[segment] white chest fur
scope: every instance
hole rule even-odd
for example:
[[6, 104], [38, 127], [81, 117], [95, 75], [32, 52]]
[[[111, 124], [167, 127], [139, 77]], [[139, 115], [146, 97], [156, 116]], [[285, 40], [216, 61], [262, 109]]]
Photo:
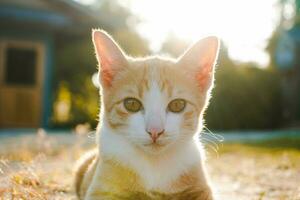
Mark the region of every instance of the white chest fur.
[[133, 169], [141, 178], [147, 190], [153, 190], [161, 192], [170, 192], [170, 187], [173, 182], [181, 175], [189, 170], [194, 165], [201, 162], [201, 154], [199, 149], [195, 141], [190, 141], [183, 144], [178, 144], [171, 152], [167, 151], [161, 155], [150, 155], [155, 157], [150, 159], [141, 152], [134, 147], [117, 134], [102, 131], [100, 141], [100, 151], [104, 156], [108, 156], [116, 159]]

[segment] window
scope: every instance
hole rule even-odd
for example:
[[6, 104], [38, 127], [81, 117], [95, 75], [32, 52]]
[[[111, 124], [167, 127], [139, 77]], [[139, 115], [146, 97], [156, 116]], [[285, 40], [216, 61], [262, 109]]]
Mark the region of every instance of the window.
[[20, 48], [12, 47], [8, 47], [5, 53], [6, 57], [5, 70], [5, 83], [8, 85], [21, 85], [30, 86], [35, 84], [36, 82], [36, 68], [37, 54], [35, 50], [33, 49]]

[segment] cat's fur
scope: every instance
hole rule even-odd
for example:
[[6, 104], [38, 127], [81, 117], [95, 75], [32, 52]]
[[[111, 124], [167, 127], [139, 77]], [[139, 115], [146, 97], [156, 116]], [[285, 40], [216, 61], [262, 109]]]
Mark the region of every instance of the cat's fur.
[[[99, 65], [99, 77], [101, 85], [101, 106], [100, 121], [97, 131], [97, 139], [98, 149], [83, 157], [77, 169], [75, 185], [78, 198], [89, 200], [152, 199], [213, 200], [212, 190], [207, 181], [205, 169], [203, 165], [203, 151], [198, 139], [198, 135], [202, 128], [203, 113], [208, 104], [214, 78], [214, 68], [219, 48], [219, 40], [213, 36], [205, 38], [197, 42], [178, 59], [173, 59], [157, 57], [151, 57], [136, 59], [126, 56], [119, 47], [108, 34], [100, 30], [93, 30], [93, 40]], [[126, 110], [122, 102], [127, 97], [136, 97], [143, 105], [143, 110], [136, 113], [131, 113]], [[167, 111], [168, 102], [176, 98], [186, 99], [187, 105], [182, 113], [174, 113]], [[146, 130], [148, 126], [164, 128], [164, 133], [159, 137], [156, 143], [152, 142]]]

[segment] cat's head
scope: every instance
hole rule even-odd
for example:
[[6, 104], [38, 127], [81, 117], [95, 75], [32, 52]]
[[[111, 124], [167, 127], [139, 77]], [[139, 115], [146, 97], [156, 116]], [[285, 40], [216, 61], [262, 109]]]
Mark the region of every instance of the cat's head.
[[151, 57], [138, 59], [134, 59], [126, 56], [120, 48], [107, 33], [97, 30], [93, 31], [93, 40], [99, 65], [99, 76], [101, 88], [101, 106], [102, 113], [100, 121], [112, 130], [112, 134], [118, 134], [124, 139], [131, 143], [135, 146], [149, 153], [157, 153], [173, 144], [180, 145], [181, 142], [190, 141], [198, 130], [202, 128], [202, 115], [207, 105], [214, 78], [214, 68], [219, 49], [219, 41], [215, 36], [207, 37], [199, 41], [192, 46], [178, 59], [171, 59], [156, 57]]

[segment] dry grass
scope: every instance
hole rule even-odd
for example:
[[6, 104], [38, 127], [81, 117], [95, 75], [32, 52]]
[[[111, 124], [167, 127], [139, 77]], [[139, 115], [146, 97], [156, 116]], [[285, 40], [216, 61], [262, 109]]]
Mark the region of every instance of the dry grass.
[[74, 163], [82, 153], [92, 147], [94, 139], [84, 136], [80, 136], [73, 134], [54, 135], [38, 134], [39, 135], [20, 136], [0, 139], [0, 200], [5, 199], [34, 199], [38, 200], [43, 199], [65, 199], [75, 199], [72, 189], [72, 172]]
[[219, 151], [219, 156], [213, 156], [208, 158], [208, 167], [212, 181], [217, 189], [220, 199], [239, 200], [300, 200], [300, 151], [296, 149], [274, 149], [238, 144], [225, 144]]
[[[0, 138], [0, 200], [20, 199], [53, 199], [62, 200], [76, 199], [72, 189], [72, 170], [75, 160], [85, 151], [93, 146], [94, 139], [86, 136], [68, 135], [64, 134], [56, 135], [47, 135], [42, 132], [36, 135], [20, 136], [5, 138]], [[292, 148], [267, 148], [238, 144], [225, 144], [220, 147], [217, 154], [213, 151], [209, 151], [207, 162], [212, 182], [221, 200], [300, 200], [300, 151]]]

